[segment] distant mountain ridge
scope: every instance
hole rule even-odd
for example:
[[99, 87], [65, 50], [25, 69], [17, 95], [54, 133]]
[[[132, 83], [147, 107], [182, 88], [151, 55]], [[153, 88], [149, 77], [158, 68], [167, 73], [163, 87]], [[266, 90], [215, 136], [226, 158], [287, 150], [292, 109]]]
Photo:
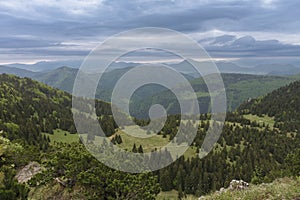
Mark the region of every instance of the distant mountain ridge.
[[0, 74], [6, 73], [7, 74], [12, 74], [16, 75], [20, 77], [30, 77], [34, 75], [36, 73], [25, 69], [22, 69], [14, 67], [2, 66], [0, 64]]
[[[227, 100], [228, 110], [232, 111], [249, 98], [255, 98], [264, 95], [273, 90], [300, 79], [300, 77], [296, 76], [283, 77], [275, 76], [255, 75], [230, 73], [222, 74], [227, 94]], [[158, 103], [166, 105], [168, 113], [175, 114], [180, 113], [175, 96], [170, 91], [163, 87], [158, 85], [148, 85], [137, 90], [132, 97], [131, 111], [134, 116], [140, 118], [148, 118], [148, 106]], [[72, 94], [74, 81], [77, 75], [78, 69], [66, 67], [61, 67], [48, 72], [29, 72], [31, 71], [16, 68], [6, 67], [0, 67], [0, 73], [5, 73], [14, 74], [23, 77], [28, 77], [44, 83]], [[110, 102], [113, 89], [116, 83], [121, 77], [124, 74], [131, 69], [131, 67], [116, 69], [104, 73], [99, 83], [96, 93], [96, 98], [100, 99], [104, 101]], [[194, 79], [192, 75], [183, 75], [190, 81], [192, 86], [197, 94], [200, 102], [200, 107], [202, 111], [207, 112], [209, 107], [210, 98], [205, 84], [202, 78], [198, 78]], [[226, 63], [228, 64], [223, 66], [223, 71], [234, 69], [236, 66], [230, 63]], [[88, 81], [91, 76], [99, 76], [99, 74], [85, 74]], [[181, 66], [176, 64], [172, 66], [176, 69]], [[187, 61], [184, 61], [185, 66], [189, 64]], [[276, 69], [280, 69], [278, 65]], [[258, 68], [259, 66], [254, 67]]]
[[76, 75], [77, 75], [78, 69], [66, 67], [61, 67], [54, 70], [47, 72], [40, 72], [36, 74], [33, 74], [33, 75], [29, 77], [39, 81], [56, 88], [72, 93], [73, 86]]
[[[274, 75], [291, 75], [300, 73], [300, 67], [295, 66], [294, 64], [286, 63], [276, 63], [276, 61], [272, 62], [263, 62], [260, 64], [252, 64], [251, 67], [245, 66], [239, 61], [234, 62], [224, 61], [215, 61], [215, 63], [221, 73], [233, 73], [256, 74], [265, 75], [269, 74]], [[66, 66], [77, 69], [82, 65], [82, 61], [77, 60], [73, 61], [44, 61], [33, 64], [20, 64], [16, 63], [7, 65], [7, 67], [11, 67], [16, 68], [23, 69], [35, 72], [49, 72], [59, 68], [62, 66]], [[181, 73], [190, 75], [194, 77], [199, 77], [200, 75], [186, 59], [178, 63], [163, 63]], [[107, 71], [112, 71], [116, 69], [124, 69], [130, 67], [135, 67], [139, 65], [143, 65], [143, 63], [131, 62], [113, 62], [109, 67]], [[204, 68], [209, 66], [207, 61], [199, 62], [191, 59], [187, 59], [192, 62], [196, 63], [203, 67], [201, 67], [203, 75], [207, 75], [207, 70]]]
[[83, 61], [42, 61], [32, 64], [27, 64], [17, 63], [9, 64], [6, 66], [29, 70], [35, 72], [44, 72], [54, 70], [62, 66], [71, 66], [75, 68], [79, 68], [82, 62]]
[[[276, 89], [286, 85], [296, 80], [300, 80], [299, 76], [282, 77], [276, 76], [255, 75], [245, 74], [234, 74], [226, 73], [221, 75], [223, 79], [226, 91], [227, 101], [227, 110], [232, 111], [239, 107], [242, 103], [250, 99], [255, 98], [266, 95], [268, 93]], [[137, 118], [147, 118], [147, 111], [151, 105], [156, 104], [161, 104], [166, 106], [168, 112], [172, 114], [176, 114], [180, 113], [180, 107], [174, 94], [169, 90], [165, 90], [154, 95], [149, 98], [139, 99], [139, 101], [132, 101], [133, 109], [138, 109], [132, 112], [134, 113], [138, 113]], [[191, 85], [196, 93], [198, 98], [200, 110], [204, 113], [209, 112], [211, 99], [206, 85], [203, 78], [197, 78], [190, 81]], [[185, 90], [183, 87], [181, 90]]]
[[[51, 71], [41, 72], [33, 72], [26, 70], [15, 68], [10, 67], [6, 67], [0, 68], [0, 74], [2, 73], [13, 74], [22, 77], [27, 77], [39, 81], [56, 88], [60, 89], [69, 93], [72, 93], [73, 89], [73, 85], [78, 71], [79, 69], [63, 66]], [[127, 67], [125, 68], [118, 68], [104, 73], [99, 83], [98, 84], [99, 86], [95, 97], [106, 101], [110, 101], [110, 97], [115, 84], [121, 77], [124, 74], [133, 67]], [[152, 95], [155, 93], [162, 91], [162, 89], [158, 87], [150, 88], [145, 93], [144, 91], [142, 96], [147, 95]], [[100, 76], [100, 74], [85, 73], [87, 80], [90, 80], [90, 77]], [[194, 77], [184, 74], [183, 74], [187, 80], [192, 80]]]
[[[72, 60], [68, 61], [44, 61], [38, 62], [34, 64], [23, 64], [17, 63], [9, 64], [6, 66], [16, 68], [29, 70], [35, 72], [46, 72], [54, 70], [59, 68], [62, 66], [70, 66], [68, 67], [77, 69], [81, 66], [82, 62], [82, 60]], [[141, 63], [127, 62], [113, 62], [110, 66], [110, 70], [123, 68], [132, 67], [139, 65]]]

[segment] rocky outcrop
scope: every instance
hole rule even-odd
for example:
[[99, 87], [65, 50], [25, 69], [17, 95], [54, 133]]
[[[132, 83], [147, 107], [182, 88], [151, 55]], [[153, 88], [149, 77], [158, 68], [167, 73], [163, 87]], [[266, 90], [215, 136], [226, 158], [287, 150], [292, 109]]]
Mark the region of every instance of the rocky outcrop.
[[[233, 179], [230, 183], [229, 187], [227, 189], [225, 188], [220, 188], [220, 190], [216, 193], [222, 193], [227, 191], [228, 190], [234, 191], [235, 190], [243, 190], [249, 187], [249, 183], [246, 182], [242, 180], [237, 180]], [[198, 198], [198, 200], [202, 200], [206, 199], [205, 196], [202, 196]]]
[[228, 190], [243, 190], [247, 188], [248, 186], [249, 188], [249, 183], [246, 182], [242, 180], [237, 180], [233, 179], [230, 183], [229, 187], [227, 189], [225, 188], [219, 188], [221, 189], [217, 192], [221, 193], [224, 192]]
[[234, 180], [236, 179], [232, 180], [230, 183], [230, 186], [227, 188], [230, 190], [242, 190], [248, 187], [249, 187], [249, 183], [246, 182], [242, 180]]
[[28, 181], [35, 175], [41, 172], [42, 170], [40, 164], [36, 162], [30, 162], [29, 164], [24, 167], [17, 173], [16, 178], [17, 179], [19, 183], [24, 183]]

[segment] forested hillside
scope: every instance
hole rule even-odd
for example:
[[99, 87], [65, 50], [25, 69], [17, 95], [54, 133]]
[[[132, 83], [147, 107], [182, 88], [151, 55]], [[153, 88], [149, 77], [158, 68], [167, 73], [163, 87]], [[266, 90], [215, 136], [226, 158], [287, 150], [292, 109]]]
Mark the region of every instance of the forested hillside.
[[[0, 141], [0, 199], [47, 199], [51, 198], [62, 199], [155, 199], [159, 192], [177, 191], [175, 198], [183, 199], [186, 195], [200, 196], [228, 186], [232, 179], [241, 179], [255, 184], [265, 182], [270, 182], [280, 177], [289, 176], [299, 176], [300, 171], [299, 158], [300, 139], [297, 129], [285, 130], [283, 125], [300, 119], [296, 113], [292, 113], [296, 108], [299, 97], [299, 83], [295, 82], [286, 87], [281, 88], [269, 94], [265, 97], [250, 101], [239, 108], [238, 112], [232, 112], [228, 113], [221, 137], [213, 150], [204, 159], [199, 159], [197, 153], [202, 151], [201, 147], [210, 121], [210, 114], [201, 115], [199, 121], [185, 121], [185, 126], [199, 125], [196, 137], [189, 152], [165, 168], [144, 174], [130, 174], [113, 170], [99, 162], [84, 148], [83, 141], [79, 140], [63, 144], [61, 138], [70, 137], [76, 133], [71, 112], [71, 95], [27, 78], [20, 78], [10, 75], [0, 75], [1, 102]], [[149, 139], [141, 140], [127, 136], [117, 127], [112, 119], [110, 105], [100, 101], [96, 101], [96, 108], [98, 120], [114, 144], [129, 151], [142, 153], [147, 147], [147, 151], [155, 151], [160, 141], [169, 142], [176, 135], [181, 116], [177, 115], [169, 115], [165, 125], [154, 140]], [[37, 161], [43, 170], [26, 183], [18, 183], [14, 177], [19, 170], [32, 161]], [[276, 106], [282, 104], [283, 109], [272, 113], [273, 108], [271, 104], [262, 112], [255, 106], [260, 106], [260, 102], [265, 102], [268, 106], [268, 98], [278, 100], [278, 104], [273, 101]], [[278, 118], [276, 112], [285, 112], [285, 108], [287, 113], [291, 113], [292, 118]], [[53, 132], [59, 135], [54, 142], [49, 140]], [[137, 124], [146, 125], [147, 120], [136, 119]], [[296, 104], [284, 104], [282, 99]], [[288, 91], [282, 98], [280, 93]], [[99, 148], [108, 148], [107, 144]], [[98, 139], [96, 135], [91, 141]], [[175, 142], [181, 144], [180, 139]], [[273, 97], [277, 94], [278, 98]]]
[[[153, 199], [153, 196], [159, 192], [159, 187], [155, 177], [149, 174], [132, 175], [112, 170], [100, 163], [87, 152], [82, 144], [78, 141], [74, 144], [70, 145], [60, 144], [50, 144], [50, 140], [48, 136], [52, 134], [54, 130], [60, 129], [75, 134], [76, 130], [74, 126], [71, 109], [71, 95], [27, 78], [19, 78], [12, 75], [5, 75], [0, 75], [0, 92], [1, 96], [0, 105], [0, 182], [0, 199], [27, 199], [28, 197], [42, 199], [50, 198], [67, 199], [73, 198], [78, 199], [94, 199], [100, 197], [104, 199]], [[14, 177], [16, 172], [31, 161], [36, 161], [43, 164], [44, 172], [25, 184], [18, 183]], [[96, 101], [96, 107], [98, 116], [106, 115], [103, 122], [99, 117], [100, 124], [105, 127], [109, 127], [111, 110], [109, 104], [100, 101]], [[43, 187], [51, 187], [46, 193], [29, 193], [30, 190], [33, 191], [40, 189], [36, 186]], [[70, 188], [73, 192], [63, 193]], [[138, 188], [142, 185], [144, 185], [143, 189]], [[56, 180], [61, 180], [62, 185]], [[60, 187], [55, 189], [55, 185]], [[81, 192], [76, 197], [77, 192]], [[41, 195], [39, 198], [35, 195]]]
[[300, 133], [300, 81], [296, 81], [288, 85], [289, 86], [282, 87], [268, 94], [262, 98], [254, 99], [242, 105], [238, 110], [242, 113], [252, 113], [258, 115], [267, 115], [274, 118], [276, 122], [274, 126], [279, 128], [283, 131], [290, 132], [295, 132]]
[[[276, 90], [261, 98], [252, 100], [242, 105], [237, 112], [228, 113], [223, 132], [215, 148], [208, 156], [201, 160], [194, 158], [186, 160], [180, 159], [170, 166], [165, 169], [159, 171], [162, 190], [169, 191], [173, 189], [179, 190], [179, 196], [185, 196], [185, 194], [192, 194], [199, 196], [224, 187], [228, 187], [229, 183], [232, 179], [241, 179], [254, 184], [270, 182], [277, 178], [287, 176], [300, 176], [300, 137], [299, 130], [295, 124], [299, 124], [299, 117], [297, 113], [299, 112], [299, 93], [300, 87], [299, 82], [294, 82], [289, 85]], [[194, 144], [195, 148], [199, 148], [202, 143], [207, 125], [203, 119]], [[300, 194], [294, 192], [291, 196], [299, 196]]]
[[[62, 129], [74, 134], [76, 131], [71, 110], [71, 95], [67, 93], [50, 87], [28, 78], [19, 78], [15, 76], [3, 74], [4, 75], [0, 75], [0, 93], [1, 97], [0, 104], [0, 129], [6, 131], [9, 139], [16, 139], [21, 137], [30, 144], [35, 144], [37, 141], [40, 146], [44, 143], [40, 141], [46, 140], [41, 133], [44, 132], [52, 134], [54, 129]], [[101, 101], [96, 101], [96, 108], [98, 116], [103, 115], [109, 116], [111, 113], [110, 105]], [[107, 117], [107, 122], [111, 121]]]
[[7, 134], [8, 138], [12, 140], [21, 138], [30, 144], [47, 145], [47, 141], [40, 132], [45, 132], [52, 133], [53, 129], [60, 128], [75, 132], [75, 127], [73, 126], [65, 127], [64, 124], [66, 120], [71, 122], [70, 95], [68, 95], [64, 92], [56, 90], [45, 85], [32, 80], [28, 78], [21, 79], [11, 75], [0, 75], [0, 92], [1, 98], [0, 103], [1, 130], [4, 130]]

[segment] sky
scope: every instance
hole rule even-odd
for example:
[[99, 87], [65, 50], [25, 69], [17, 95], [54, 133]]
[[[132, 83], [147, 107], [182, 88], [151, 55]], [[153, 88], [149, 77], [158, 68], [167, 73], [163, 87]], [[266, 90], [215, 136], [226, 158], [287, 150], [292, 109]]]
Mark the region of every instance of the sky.
[[[33, 0], [29, 1], [19, 0], [0, 0], [0, 64], [17, 63], [35, 63], [41, 61], [82, 60], [94, 48], [107, 38], [115, 34], [135, 28], [148, 27], [158, 27], [170, 29], [184, 33], [201, 44], [214, 59], [229, 60], [258, 58], [277, 59], [297, 59], [300, 55], [300, 16], [299, 11], [300, 1], [296, 0], [183, 0], [132, 0], [128, 1], [122, 0]], [[143, 53], [138, 53], [127, 59], [131, 61], [143, 60]], [[167, 56], [155, 56], [152, 61], [168, 59]]]

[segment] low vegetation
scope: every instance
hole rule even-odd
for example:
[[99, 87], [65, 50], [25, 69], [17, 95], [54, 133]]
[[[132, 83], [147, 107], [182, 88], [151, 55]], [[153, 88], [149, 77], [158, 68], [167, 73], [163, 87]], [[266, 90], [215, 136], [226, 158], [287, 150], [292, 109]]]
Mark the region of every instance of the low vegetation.
[[210, 195], [201, 197], [201, 200], [241, 200], [239, 199], [248, 200], [255, 200], [268, 199], [272, 200], [293, 199], [295, 200], [300, 198], [300, 192], [299, 188], [300, 182], [300, 178], [289, 178], [285, 177], [287, 178], [283, 178], [277, 179], [271, 183], [256, 185], [252, 185], [248, 188], [243, 190], [238, 190], [230, 191], [232, 190], [227, 190], [224, 192], [216, 192]]

